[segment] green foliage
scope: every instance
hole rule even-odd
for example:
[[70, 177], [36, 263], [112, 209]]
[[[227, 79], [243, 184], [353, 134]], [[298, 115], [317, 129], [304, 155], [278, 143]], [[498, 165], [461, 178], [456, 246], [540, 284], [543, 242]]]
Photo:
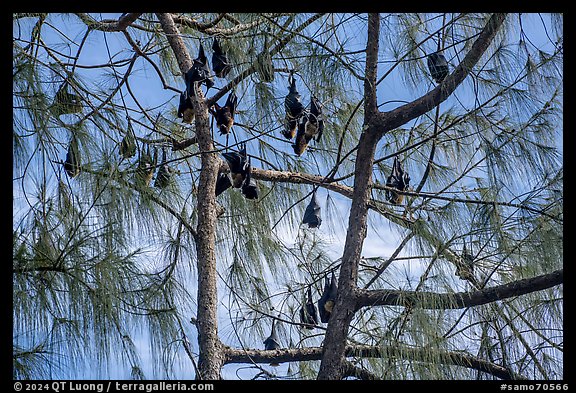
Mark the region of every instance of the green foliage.
[[[143, 362], [141, 337], [148, 341], [154, 376], [177, 378], [179, 364], [193, 371], [181, 344], [197, 335], [190, 322], [197, 310], [197, 200], [201, 157], [196, 144], [172, 152], [173, 140], [182, 141], [195, 135], [195, 124], [185, 125], [176, 116], [179, 94], [185, 87], [178, 64], [154, 14], [143, 14], [124, 34], [107, 32], [108, 21], [94, 15], [14, 14], [13, 61], [13, 309], [14, 379], [70, 378], [90, 358], [97, 369], [117, 360], [127, 365], [125, 378], [144, 379], [150, 366]], [[526, 22], [540, 20], [539, 15], [510, 15], [503, 30], [462, 85], [440, 108], [386, 134], [376, 149], [369, 232], [377, 247], [365, 249], [359, 265], [359, 287], [449, 293], [474, 290], [551, 272], [563, 266], [563, 187], [562, 150], [563, 90], [562, 16], [542, 16], [548, 34], [545, 45], [536, 45]], [[303, 348], [323, 345], [324, 329], [301, 329], [298, 314], [306, 288], [311, 287], [315, 300], [320, 296], [325, 275], [338, 270], [348, 222], [349, 197], [343, 188], [354, 186], [355, 151], [363, 129], [366, 17], [359, 14], [327, 14], [302, 29], [310, 14], [205, 14], [174, 14], [191, 58], [196, 58], [200, 42], [210, 58], [212, 39], [217, 36], [232, 65], [232, 72], [207, 93], [208, 97], [238, 78], [233, 90], [240, 100], [231, 135], [222, 137], [214, 128], [213, 136], [217, 152], [237, 150], [244, 141], [254, 168], [330, 178], [318, 190], [323, 222], [318, 230], [300, 225], [314, 185], [297, 177], [295, 181], [257, 179], [259, 199], [249, 200], [232, 187], [216, 198], [218, 215], [215, 245], [218, 277], [219, 335], [225, 346], [262, 349], [274, 317], [283, 347]], [[459, 310], [388, 306], [363, 308], [354, 316], [348, 343], [380, 347], [382, 356], [350, 357], [354, 365], [385, 379], [488, 379], [490, 374], [450, 363], [448, 353], [464, 354], [493, 362], [530, 378], [562, 378], [562, 288], [555, 288], [492, 304]], [[436, 86], [427, 71], [426, 56], [441, 47], [454, 71], [487, 21], [486, 14], [383, 14], [378, 67], [379, 110], [386, 111], [417, 98]], [[305, 108], [313, 95], [323, 104], [325, 134], [298, 158], [290, 144], [281, 134], [289, 76], [293, 70]], [[406, 197], [406, 205], [394, 206], [386, 201], [384, 185], [396, 155], [411, 176], [411, 191], [421, 183], [423, 195]], [[167, 187], [153, 187], [161, 160], [149, 163], [154, 172], [150, 185], [137, 179], [146, 150], [166, 151], [173, 176]], [[477, 286], [453, 275], [464, 241], [473, 250]], [[82, 171], [72, 179], [62, 170], [71, 138], [77, 139]], [[285, 378], [314, 379], [319, 361], [292, 363]], [[262, 68], [262, 51], [267, 46], [274, 74]], [[129, 136], [133, 153], [121, 155], [121, 141]], [[268, 368], [253, 363], [250, 375]]]

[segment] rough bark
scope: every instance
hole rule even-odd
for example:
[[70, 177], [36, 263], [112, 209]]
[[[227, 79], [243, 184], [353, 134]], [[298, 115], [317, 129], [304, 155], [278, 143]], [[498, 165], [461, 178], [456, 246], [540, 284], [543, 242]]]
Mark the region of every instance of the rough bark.
[[345, 347], [350, 323], [355, 311], [354, 304], [358, 295], [356, 284], [358, 265], [366, 232], [366, 223], [371, 185], [372, 169], [376, 144], [387, 132], [404, 124], [434, 108], [449, 97], [469, 73], [489, 46], [505, 18], [505, 14], [493, 14], [465, 57], [452, 73], [437, 87], [422, 97], [388, 112], [378, 112], [377, 105], [376, 82], [380, 26], [380, 14], [374, 13], [368, 16], [368, 35], [366, 47], [366, 60], [364, 90], [364, 108], [365, 112], [364, 129], [359, 141], [355, 168], [354, 189], [345, 246], [340, 270], [338, 295], [331, 318], [328, 325], [318, 379], [341, 379], [346, 373]]
[[[473, 369], [487, 373], [504, 380], [517, 379], [525, 379], [524, 377], [511, 371], [500, 365], [462, 353], [449, 351], [432, 351], [427, 348], [413, 348], [402, 346], [345, 345], [344, 352], [344, 357], [383, 358], [393, 357], [400, 361], [404, 360], [429, 362], [431, 356], [437, 358], [439, 363]], [[271, 351], [253, 350], [240, 350], [227, 348], [227, 354], [226, 364], [235, 363], [248, 363], [265, 364], [273, 362], [283, 363], [290, 362], [313, 361], [322, 359], [323, 347], [309, 347], [307, 348], [294, 348]], [[345, 361], [342, 367], [344, 375], [353, 376], [363, 379], [374, 379], [374, 375], [366, 373], [352, 373], [349, 362]]]
[[356, 286], [358, 271], [358, 265], [363, 243], [366, 236], [368, 204], [372, 179], [372, 170], [377, 139], [374, 131], [370, 127], [371, 118], [377, 112], [376, 101], [376, 66], [378, 53], [379, 19], [379, 14], [370, 14], [368, 22], [368, 33], [366, 61], [365, 98], [365, 126], [359, 141], [355, 168], [354, 189], [344, 250], [339, 277], [338, 295], [332, 315], [329, 321], [324, 344], [324, 353], [320, 367], [318, 379], [341, 379], [345, 369], [345, 351], [349, 326], [355, 311]]
[[465, 292], [442, 294], [438, 293], [390, 290], [358, 290], [357, 309], [368, 306], [382, 306], [386, 305], [401, 306], [407, 306], [430, 309], [454, 309], [470, 307], [486, 304], [554, 287], [563, 283], [563, 268], [548, 274], [541, 275], [471, 292]]
[[[201, 154], [201, 168], [199, 176], [197, 214], [198, 218], [196, 242], [198, 285], [196, 326], [198, 331], [199, 355], [197, 379], [213, 380], [220, 379], [220, 372], [224, 359], [223, 348], [218, 336], [217, 311], [217, 281], [215, 247], [215, 233], [217, 214], [214, 192], [220, 161], [215, 152], [210, 130], [208, 106], [201, 90], [197, 87], [193, 100], [193, 104], [195, 112], [195, 127], [198, 144]], [[183, 76], [193, 64], [170, 14], [158, 14], [161, 25], [174, 52]]]

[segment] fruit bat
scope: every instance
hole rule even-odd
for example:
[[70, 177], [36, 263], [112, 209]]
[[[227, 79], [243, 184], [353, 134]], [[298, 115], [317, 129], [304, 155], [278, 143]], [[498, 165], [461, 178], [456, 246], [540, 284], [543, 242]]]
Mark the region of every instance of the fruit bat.
[[230, 130], [234, 123], [234, 115], [236, 110], [237, 102], [237, 98], [234, 93], [230, 93], [228, 97], [224, 106], [222, 107], [215, 103], [213, 108], [210, 109], [210, 111], [216, 120], [216, 124], [219, 129], [220, 135], [228, 134]]
[[318, 323], [318, 316], [316, 307], [312, 299], [311, 288], [310, 286], [308, 289], [307, 299], [300, 310], [300, 321], [304, 324], [306, 329], [313, 329]]
[[136, 153], [137, 148], [135, 138], [134, 132], [129, 121], [128, 123], [128, 128], [126, 134], [122, 140], [120, 144], [119, 152], [122, 157], [126, 159], [133, 157]]
[[292, 139], [295, 135], [298, 124], [298, 122], [304, 111], [304, 107], [300, 100], [301, 97], [296, 87], [296, 81], [293, 75], [290, 73], [289, 80], [290, 84], [289, 89], [289, 93], [285, 96], [284, 104], [286, 112], [284, 126], [282, 133], [287, 139]]
[[79, 150], [78, 143], [75, 137], [72, 138], [69, 144], [65, 162], [64, 164], [64, 168], [69, 177], [72, 178], [76, 177], [81, 171], [81, 162]]
[[208, 90], [215, 84], [210, 75], [210, 70], [208, 67], [207, 60], [202, 44], [200, 44], [198, 57], [194, 59], [192, 67], [186, 72], [185, 76], [185, 80], [188, 97], [195, 94], [194, 83], [196, 82], [200, 83], [204, 83], [207, 87]]
[[247, 166], [248, 164], [247, 159], [246, 148], [245, 143], [242, 148], [239, 152], [226, 152], [222, 154], [228, 163], [230, 169], [232, 180], [232, 184], [234, 188], [240, 188], [247, 176]]
[[182, 118], [182, 122], [189, 124], [191, 124], [194, 119], [195, 115], [193, 108], [193, 105], [191, 99], [188, 95], [187, 91], [181, 92], [178, 110], [177, 114], [179, 118]]
[[212, 47], [213, 51], [212, 60], [212, 68], [216, 76], [220, 78], [225, 78], [231, 69], [231, 64], [230, 64], [226, 55], [223, 51], [217, 39], [214, 38]]
[[308, 224], [308, 228], [316, 228], [320, 226], [322, 221], [321, 219], [320, 212], [321, 208], [317, 201], [316, 196], [316, 192], [314, 192], [311, 200], [306, 208], [303, 219], [302, 224]]
[[456, 262], [456, 269], [455, 274], [459, 277], [464, 280], [468, 280], [473, 279], [474, 259], [473, 255], [468, 251], [466, 246], [466, 242], [464, 240], [462, 255], [462, 259]]
[[322, 108], [320, 102], [314, 97], [312, 97], [310, 105], [310, 109], [304, 116], [304, 131], [306, 136], [307, 142], [314, 138], [318, 142], [323, 132], [324, 126], [324, 122], [322, 114]]
[[257, 55], [256, 64], [256, 70], [262, 82], [268, 83], [274, 81], [274, 68], [270, 54], [268, 50], [268, 36], [266, 35], [264, 39], [264, 47], [261, 53]]
[[306, 136], [305, 129], [306, 122], [303, 118], [302, 120], [298, 122], [298, 130], [296, 136], [295, 143], [291, 145], [294, 151], [297, 156], [301, 156], [304, 152], [308, 146], [310, 139]]
[[249, 158], [247, 163], [245, 177], [242, 184], [241, 189], [242, 194], [248, 199], [258, 199], [258, 189], [255, 181], [252, 177], [251, 172], [251, 164]]
[[[401, 166], [400, 161], [395, 156], [391, 175], [387, 177], [386, 186], [389, 187], [394, 188], [400, 191], [404, 191], [408, 188], [410, 180], [408, 173], [403, 170]], [[396, 192], [390, 190], [386, 190], [386, 197], [391, 203], [396, 204], [401, 204], [403, 200], [404, 196]]]
[[141, 186], [148, 186], [152, 179], [154, 172], [154, 168], [156, 164], [157, 160], [157, 150], [154, 154], [154, 158], [150, 153], [150, 149], [147, 145], [146, 151], [141, 153], [136, 171], [136, 183]]
[[432, 77], [437, 83], [441, 83], [448, 74], [449, 70], [448, 63], [444, 55], [437, 52], [428, 55], [427, 60], [427, 65]]
[[54, 103], [52, 108], [53, 108], [57, 116], [64, 114], [68, 114], [77, 113], [82, 110], [82, 105], [80, 97], [78, 95], [70, 93], [68, 90], [68, 83], [69, 82], [65, 81], [58, 90], [56, 94]]
[[327, 323], [331, 316], [336, 299], [337, 291], [337, 282], [333, 271], [332, 273], [330, 281], [326, 275], [325, 279], [325, 283], [324, 290], [321, 297], [318, 301], [318, 308], [320, 319], [322, 323]]
[[215, 196], [218, 196], [232, 186], [232, 183], [228, 174], [224, 173], [219, 173], [215, 189]]
[[[276, 332], [275, 327], [275, 319], [272, 323], [272, 327], [270, 336], [263, 342], [265, 346], [265, 350], [276, 350], [281, 348]], [[270, 365], [276, 367], [280, 365], [277, 363], [270, 363]]]
[[167, 151], [163, 150], [162, 155], [162, 160], [157, 173], [155, 182], [153, 186], [160, 188], [166, 188], [169, 184], [172, 178], [173, 170], [171, 167], [166, 164], [166, 152]]

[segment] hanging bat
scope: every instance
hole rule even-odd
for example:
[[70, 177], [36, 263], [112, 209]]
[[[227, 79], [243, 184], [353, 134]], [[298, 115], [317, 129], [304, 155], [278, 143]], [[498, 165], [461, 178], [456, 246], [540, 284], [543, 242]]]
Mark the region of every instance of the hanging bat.
[[321, 208], [317, 201], [316, 196], [316, 192], [314, 192], [311, 200], [306, 208], [303, 219], [302, 224], [308, 224], [308, 228], [316, 228], [320, 226], [322, 221], [320, 214]]
[[128, 125], [128, 129], [125, 135], [120, 144], [119, 152], [122, 157], [126, 159], [133, 157], [136, 153], [137, 148], [135, 138], [134, 132], [129, 121]]
[[185, 76], [185, 80], [187, 91], [188, 96], [195, 95], [194, 83], [204, 83], [207, 87], [207, 91], [215, 84], [210, 75], [210, 70], [208, 67], [207, 60], [202, 44], [200, 44], [198, 57], [194, 59], [192, 67], [186, 72]]
[[[272, 327], [270, 336], [263, 342], [265, 346], [265, 350], [277, 350], [281, 348], [276, 332], [275, 327], [275, 319], [272, 323]], [[270, 366], [276, 367], [279, 366], [279, 363], [270, 363]]]
[[328, 323], [331, 316], [336, 299], [337, 291], [338, 289], [337, 282], [333, 271], [332, 273], [330, 281], [326, 275], [325, 280], [325, 284], [323, 293], [321, 297], [318, 301], [318, 309], [320, 317], [321, 322]]
[[290, 86], [289, 87], [289, 92], [285, 98], [284, 103], [286, 112], [284, 126], [282, 133], [287, 139], [292, 139], [295, 135], [299, 119], [302, 115], [304, 111], [304, 107], [300, 100], [301, 97], [296, 87], [296, 81], [292, 73], [289, 77]]
[[187, 91], [181, 92], [178, 110], [177, 114], [179, 118], [182, 118], [182, 122], [189, 124], [191, 124], [194, 119], [195, 115], [192, 102], [191, 97], [189, 97]]
[[298, 129], [295, 142], [292, 146], [296, 155], [301, 156], [308, 146], [310, 140], [314, 139], [318, 142], [323, 132], [324, 122], [322, 115], [320, 103], [313, 96], [310, 106], [310, 110], [303, 113], [301, 118], [298, 122]]
[[237, 104], [237, 98], [234, 93], [230, 93], [228, 97], [224, 106], [222, 107], [215, 103], [214, 108], [210, 108], [210, 111], [216, 120], [216, 124], [219, 129], [220, 134], [223, 135], [228, 134], [230, 130], [234, 123], [234, 115], [236, 110]]
[[241, 187], [241, 191], [244, 196], [248, 199], [258, 199], [258, 189], [255, 181], [251, 175], [251, 163], [249, 158], [248, 160], [246, 170], [246, 174]]
[[234, 188], [240, 188], [247, 176], [247, 166], [248, 164], [247, 159], [246, 148], [245, 143], [240, 151], [241, 152], [226, 152], [222, 154], [228, 163], [230, 169], [232, 180], [232, 184]]
[[224, 173], [219, 173], [215, 189], [215, 196], [217, 196], [221, 194], [233, 185], [228, 174]]
[[316, 307], [312, 299], [311, 288], [312, 287], [308, 287], [308, 291], [307, 298], [302, 306], [300, 310], [300, 321], [304, 324], [306, 329], [313, 329], [318, 323], [318, 316]]
[[314, 97], [312, 97], [310, 105], [310, 110], [305, 114], [304, 119], [305, 124], [304, 129], [307, 141], [309, 141], [314, 138], [316, 142], [318, 142], [323, 132], [324, 126], [324, 122], [322, 114], [322, 108], [320, 102]]
[[226, 55], [223, 51], [218, 41], [215, 36], [213, 41], [212, 50], [213, 48], [212, 63], [212, 68], [216, 76], [220, 78], [225, 78], [230, 71], [231, 70], [231, 66]]
[[[402, 169], [400, 162], [395, 156], [391, 175], [387, 177], [386, 185], [387, 187], [394, 188], [400, 191], [405, 191], [409, 186], [410, 179], [409, 174]], [[386, 190], [386, 198], [392, 203], [397, 205], [402, 203], [404, 196], [403, 195], [391, 190]]]
[[304, 152], [308, 146], [310, 140], [307, 136], [305, 132], [305, 128], [306, 122], [303, 118], [298, 123], [298, 130], [296, 136], [295, 143], [291, 145], [294, 151], [297, 156], [301, 156]]
[[70, 93], [68, 90], [69, 83], [65, 80], [59, 89], [56, 94], [53, 106], [54, 112], [57, 116], [64, 114], [71, 114], [81, 112], [82, 108], [81, 98], [78, 95]]
[[162, 155], [162, 160], [157, 173], [155, 182], [153, 186], [160, 188], [165, 188], [169, 185], [172, 178], [173, 171], [171, 167], [166, 164], [166, 152], [163, 148]]
[[269, 36], [265, 35], [264, 40], [264, 44], [263, 49], [261, 53], [257, 55], [256, 64], [257, 65], [256, 70], [262, 82], [268, 83], [274, 81], [274, 68], [271, 56], [268, 50], [268, 37]]
[[138, 185], [143, 187], [149, 185], [152, 179], [154, 173], [154, 169], [157, 161], [157, 150], [154, 154], [154, 158], [150, 153], [150, 149], [148, 144], [146, 151], [141, 153], [136, 171], [136, 176], [135, 180]]
[[427, 65], [432, 77], [437, 83], [441, 83], [449, 73], [449, 68], [448, 63], [446, 59], [443, 54], [436, 52], [428, 55], [427, 60]]
[[474, 278], [473, 274], [474, 266], [474, 256], [468, 251], [466, 246], [466, 242], [464, 240], [462, 255], [461, 260], [456, 261], [456, 269], [455, 274], [459, 277], [464, 280], [473, 280]]
[[76, 177], [81, 171], [81, 160], [79, 150], [78, 143], [75, 137], [73, 136], [69, 144], [65, 162], [64, 163], [64, 169], [69, 177], [72, 178]]

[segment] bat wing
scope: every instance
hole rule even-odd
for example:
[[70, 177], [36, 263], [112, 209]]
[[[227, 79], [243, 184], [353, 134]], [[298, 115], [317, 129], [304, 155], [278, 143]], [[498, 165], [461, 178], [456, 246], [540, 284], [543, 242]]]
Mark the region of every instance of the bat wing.
[[434, 80], [438, 83], [442, 82], [448, 74], [449, 72], [448, 62], [447, 61], [443, 54], [437, 53], [433, 53], [428, 56], [427, 60], [427, 64], [431, 75]]
[[251, 175], [251, 165], [249, 160], [248, 162], [245, 171], [246, 172], [244, 180], [241, 187], [241, 191], [244, 196], [248, 199], [258, 199], [258, 189], [256, 183]]
[[322, 221], [321, 216], [321, 208], [316, 199], [315, 193], [314, 192], [312, 199], [306, 208], [304, 215], [302, 223], [304, 224], [308, 224], [309, 228], [315, 228], [320, 226]]
[[329, 299], [330, 289], [330, 282], [326, 275], [324, 289], [321, 297], [318, 301], [318, 312], [322, 323], [327, 323], [331, 315], [331, 311], [327, 310], [326, 305]]
[[232, 173], [239, 173], [243, 171], [244, 161], [243, 157], [237, 152], [226, 152], [221, 155], [227, 160], [229, 166]]
[[234, 115], [236, 111], [237, 101], [237, 97], [234, 93], [230, 93], [230, 94], [227, 99], [225, 106], [227, 106], [230, 110], [231, 115], [234, 116]]
[[224, 173], [220, 173], [217, 180], [215, 190], [215, 195], [217, 196], [221, 194], [225, 191], [232, 186], [232, 183], [229, 176], [228, 175]]
[[304, 152], [308, 146], [309, 138], [306, 134], [306, 119], [302, 118], [298, 123], [298, 129], [295, 142], [292, 146], [296, 155], [301, 156]]
[[80, 172], [81, 170], [80, 157], [77, 139], [73, 137], [69, 145], [64, 166], [64, 168], [69, 177], [72, 178], [76, 177]]

